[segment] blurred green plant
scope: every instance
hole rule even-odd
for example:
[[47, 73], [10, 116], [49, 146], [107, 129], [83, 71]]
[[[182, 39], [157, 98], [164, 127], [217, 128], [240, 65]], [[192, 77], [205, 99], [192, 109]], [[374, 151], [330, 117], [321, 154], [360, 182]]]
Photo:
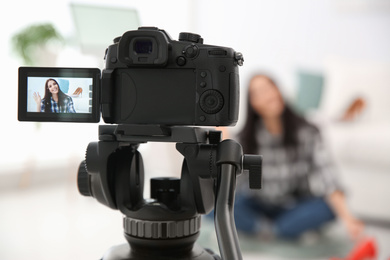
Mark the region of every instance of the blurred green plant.
[[39, 48], [43, 48], [49, 43], [64, 43], [64, 38], [60, 34], [54, 27], [51, 23], [41, 24], [31, 25], [23, 29], [14, 35], [11, 40], [12, 44], [14, 50], [17, 54], [23, 60], [26, 65], [34, 65], [34, 54]]

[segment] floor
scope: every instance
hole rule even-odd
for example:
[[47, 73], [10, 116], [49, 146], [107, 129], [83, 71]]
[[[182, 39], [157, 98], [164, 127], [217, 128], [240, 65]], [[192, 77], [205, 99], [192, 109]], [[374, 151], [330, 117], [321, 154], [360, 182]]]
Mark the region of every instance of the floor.
[[[240, 235], [240, 240], [241, 248], [245, 260], [257, 259], [276, 260], [298, 259], [301, 260], [321, 260], [330, 259], [334, 257], [345, 259], [357, 245], [347, 238], [341, 223], [335, 223], [326, 227], [320, 235], [311, 233], [296, 241], [284, 241], [272, 239], [262, 239], [258, 238], [254, 239]], [[368, 239], [374, 239], [377, 249], [377, 260], [390, 259], [390, 229], [386, 229], [369, 225], [366, 228], [366, 234], [369, 236]], [[218, 249], [217, 241], [213, 230], [212, 223], [204, 222], [202, 223], [205, 228], [198, 241], [203, 247], [210, 247], [214, 250]]]
[[[61, 260], [78, 259], [100, 259], [106, 250], [112, 246], [124, 243], [121, 214], [100, 204], [94, 199], [80, 196], [77, 190], [75, 180], [69, 179], [65, 181], [37, 186], [28, 186], [5, 190], [0, 190], [0, 259], [11, 260], [38, 259], [42, 260], [51, 259]], [[297, 242], [269, 241], [254, 240], [249, 238], [241, 237], [241, 246], [245, 260], [259, 259], [270, 260], [295, 259], [310, 259], [319, 260], [328, 259], [333, 256], [345, 256], [352, 246], [342, 234], [339, 226], [335, 225], [330, 231], [331, 235], [324, 238]], [[378, 260], [386, 260], [390, 258], [390, 229], [368, 225], [367, 234], [375, 238], [378, 246]], [[199, 245], [218, 250], [218, 246], [212, 224], [204, 221], [199, 241]]]

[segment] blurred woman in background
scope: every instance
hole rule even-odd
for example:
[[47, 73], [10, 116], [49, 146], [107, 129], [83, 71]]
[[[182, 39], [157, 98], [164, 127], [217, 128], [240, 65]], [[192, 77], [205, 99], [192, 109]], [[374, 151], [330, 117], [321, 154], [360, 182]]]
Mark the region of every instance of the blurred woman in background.
[[318, 229], [324, 224], [338, 218], [344, 223], [349, 235], [353, 238], [358, 238], [363, 230], [363, 223], [356, 219], [347, 208], [343, 191], [330, 158], [324, 148], [319, 131], [316, 127], [297, 114], [285, 103], [279, 90], [274, 81], [270, 77], [259, 74], [251, 78], [249, 88], [247, 114], [246, 122], [238, 137], [246, 154], [263, 154], [263, 188], [259, 190], [247, 190], [247, 180], [242, 180], [242, 185], [238, 184], [235, 207], [235, 218], [237, 229], [250, 234], [260, 234], [264, 233], [283, 238], [297, 238], [306, 231]]

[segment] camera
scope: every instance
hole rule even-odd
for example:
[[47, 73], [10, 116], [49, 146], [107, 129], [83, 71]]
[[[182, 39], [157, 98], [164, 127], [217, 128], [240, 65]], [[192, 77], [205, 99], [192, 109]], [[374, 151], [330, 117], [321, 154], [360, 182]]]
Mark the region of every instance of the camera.
[[[126, 32], [120, 37], [114, 39], [114, 43], [107, 48], [105, 54], [105, 66], [103, 70], [88, 68], [45, 68], [23, 67], [19, 68], [19, 96], [18, 119], [24, 121], [100, 122], [100, 113], [106, 123], [117, 124], [221, 126], [235, 125], [238, 119], [239, 99], [239, 83], [238, 66], [243, 64], [243, 56], [230, 48], [203, 44], [202, 36], [191, 33], [180, 33], [178, 41], [173, 40], [165, 31], [154, 27], [141, 27], [136, 30]], [[48, 83], [57, 85], [62, 97], [68, 96], [66, 100], [50, 97]]]

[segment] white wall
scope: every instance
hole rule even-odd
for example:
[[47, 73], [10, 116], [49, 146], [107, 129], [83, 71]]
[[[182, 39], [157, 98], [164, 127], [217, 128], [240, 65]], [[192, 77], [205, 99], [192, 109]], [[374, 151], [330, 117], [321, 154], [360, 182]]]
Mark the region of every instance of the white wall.
[[259, 1], [243, 0], [239, 1], [229, 0], [199, 0], [197, 7], [197, 29], [203, 36], [206, 42], [230, 46], [243, 53], [245, 60], [244, 65], [241, 69], [241, 76], [245, 83], [246, 77], [255, 70], [267, 70], [276, 76], [288, 96], [294, 95], [296, 81], [295, 74], [298, 69], [322, 71], [327, 59], [332, 56], [339, 56], [350, 59], [378, 61], [390, 61], [390, 3], [386, 1], [368, 1], [360, 0], [352, 1], [322, 0], [281, 0]]

